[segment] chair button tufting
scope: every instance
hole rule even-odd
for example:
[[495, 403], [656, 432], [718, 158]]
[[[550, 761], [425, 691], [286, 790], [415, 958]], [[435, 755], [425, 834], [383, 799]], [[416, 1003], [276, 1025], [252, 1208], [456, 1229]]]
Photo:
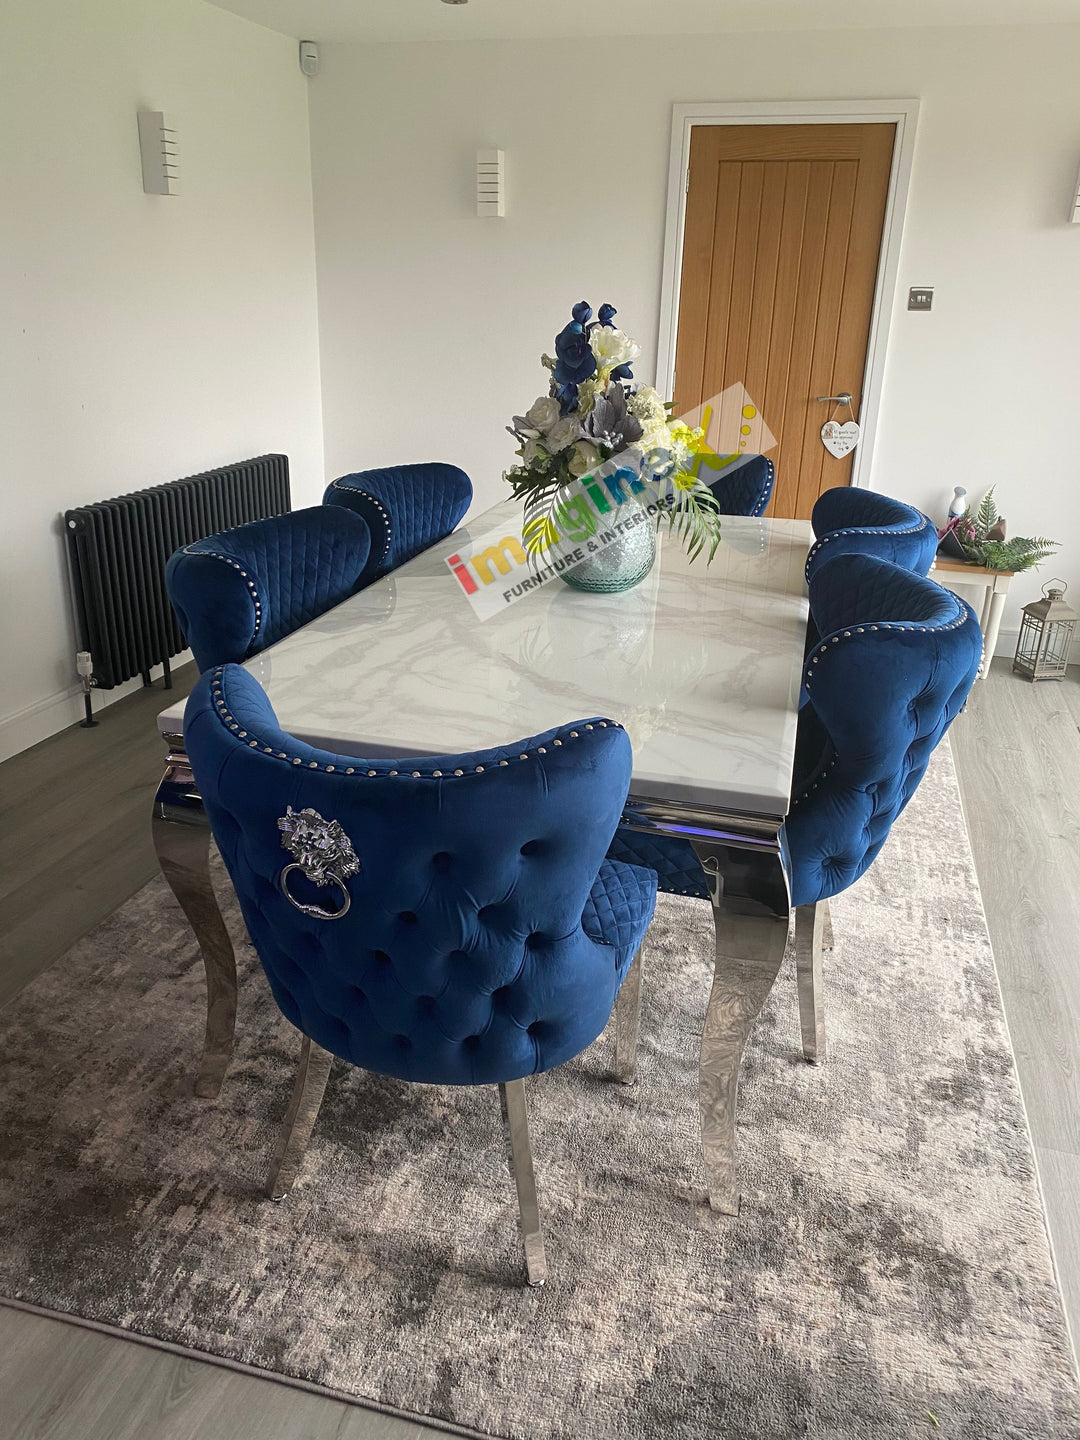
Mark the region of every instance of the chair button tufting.
[[438, 852], [432, 858], [432, 865], [438, 871], [444, 873], [450, 868], [454, 857], [448, 852]]
[[400, 1049], [407, 1049], [411, 1048], [412, 1042], [409, 1036], [402, 1034], [398, 1034], [395, 1038], [395, 1042]]
[[406, 910], [399, 913], [398, 918], [401, 923], [409, 925], [417, 923], [417, 916], [415, 912]]
[[525, 842], [520, 848], [521, 855], [533, 855], [539, 850], [541, 842], [536, 839]]
[[481, 1044], [481, 1037], [478, 1035], [470, 1035], [463, 1040], [463, 1048], [471, 1051], [475, 1051], [479, 1049]]
[[375, 959], [377, 963], [384, 965], [391, 963], [391, 957], [385, 952], [381, 950], [375, 950], [373, 953]]
[[527, 1028], [527, 1033], [532, 1037], [536, 1038], [543, 1034], [545, 1027], [544, 1022], [538, 1020], [531, 1023]]

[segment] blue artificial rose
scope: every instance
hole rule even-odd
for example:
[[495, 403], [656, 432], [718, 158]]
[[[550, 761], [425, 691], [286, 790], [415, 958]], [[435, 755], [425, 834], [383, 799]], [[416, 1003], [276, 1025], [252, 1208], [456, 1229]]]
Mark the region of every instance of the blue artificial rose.
[[577, 303], [572, 310], [573, 320], [580, 326], [584, 326], [587, 321], [591, 318], [592, 312], [591, 306], [586, 302], [582, 301]]
[[611, 327], [614, 316], [617, 312], [615, 307], [608, 303], [604, 303], [599, 307], [597, 318], [600, 325], [606, 327]]
[[617, 381], [632, 380], [633, 376], [632, 370], [630, 364], [622, 364], [612, 369], [610, 378]]
[[571, 384], [576, 385], [592, 376], [596, 370], [596, 362], [587, 337], [583, 332], [582, 323], [574, 321], [562, 330], [555, 339], [556, 362], [553, 373], [555, 381], [561, 385]]

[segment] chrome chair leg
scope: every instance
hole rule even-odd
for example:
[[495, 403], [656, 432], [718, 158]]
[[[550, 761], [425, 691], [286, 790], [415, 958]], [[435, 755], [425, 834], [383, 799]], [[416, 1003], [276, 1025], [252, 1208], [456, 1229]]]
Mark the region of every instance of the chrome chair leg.
[[831, 952], [834, 948], [834, 942], [830, 903], [828, 899], [817, 902], [823, 912], [824, 918], [822, 932], [822, 949]]
[[201, 1098], [216, 1098], [232, 1054], [237, 1003], [237, 975], [232, 944], [219, 909], [209, 873], [210, 827], [179, 736], [168, 736], [170, 747], [165, 772], [155, 797], [152, 820], [152, 837], [161, 871], [190, 923], [203, 959], [207, 991], [207, 1012], [203, 1053], [194, 1092]]
[[281, 1128], [266, 1185], [266, 1194], [270, 1199], [280, 1200], [288, 1194], [302, 1162], [323, 1097], [334, 1057], [304, 1035], [299, 1063], [291, 1099]]
[[795, 908], [795, 941], [800, 1021], [804, 1057], [810, 1064], [819, 1065], [825, 1061], [826, 1045], [823, 1008], [822, 953], [824, 933], [828, 918], [827, 901]]
[[621, 1084], [630, 1085], [636, 1081], [637, 1056], [640, 1020], [642, 952], [640, 947], [632, 961], [623, 981], [615, 1004], [615, 1077]]
[[529, 1286], [540, 1286], [548, 1276], [529, 1135], [525, 1095], [524, 1081], [519, 1079], [499, 1085], [500, 1103], [507, 1143], [509, 1167], [516, 1186], [519, 1211], [519, 1219]]
[[709, 884], [716, 936], [716, 956], [713, 982], [702, 1032], [699, 1068], [699, 1099], [706, 1184], [711, 1208], [727, 1215], [739, 1214], [735, 1156], [735, 1120], [740, 1063], [747, 1039], [777, 976], [785, 952], [790, 920], [788, 883], [782, 847], [753, 851], [704, 840], [692, 842]]

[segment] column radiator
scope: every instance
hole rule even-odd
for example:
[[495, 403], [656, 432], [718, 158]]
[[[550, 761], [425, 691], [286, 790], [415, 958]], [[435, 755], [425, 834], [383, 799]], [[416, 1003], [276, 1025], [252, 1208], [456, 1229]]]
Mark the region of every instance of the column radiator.
[[241, 523], [286, 512], [291, 508], [288, 456], [271, 454], [109, 500], [68, 510], [64, 515], [80, 648], [92, 656], [92, 684], [107, 690], [138, 674], [148, 686], [152, 666], [162, 664], [166, 687], [170, 682], [169, 659], [186, 647], [165, 591], [164, 568], [174, 549]]

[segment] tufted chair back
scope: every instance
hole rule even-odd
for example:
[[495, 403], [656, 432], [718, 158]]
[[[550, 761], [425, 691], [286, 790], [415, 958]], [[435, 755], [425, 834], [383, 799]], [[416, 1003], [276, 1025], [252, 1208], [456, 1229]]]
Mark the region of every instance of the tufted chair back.
[[[604, 861], [628, 791], [632, 751], [626, 733], [612, 721], [579, 722], [512, 745], [466, 755], [364, 760], [315, 750], [282, 732], [262, 688], [245, 670], [230, 665], [203, 674], [189, 702], [184, 727], [186, 746], [211, 825], [278, 1006], [315, 1044], [364, 1068], [409, 1081], [444, 1084], [502, 1083], [555, 1066], [584, 1049], [604, 1028], [625, 972], [653, 911], [654, 876]], [[328, 827], [355, 857], [355, 869], [342, 862], [323, 886], [307, 877]], [[289, 833], [308, 810], [320, 821], [305, 862], [282, 874], [306, 843]]]
[[387, 574], [452, 532], [463, 518], [471, 502], [473, 493], [470, 478], [459, 468], [448, 464], [431, 462], [374, 469], [343, 476], [331, 482], [324, 493], [323, 505], [348, 508], [364, 516], [382, 547], [376, 574]]
[[852, 486], [841, 486], [823, 492], [814, 505], [811, 521], [817, 539], [808, 554], [805, 573], [808, 585], [820, 565], [840, 554], [855, 553], [872, 555], [902, 566], [916, 574], [925, 576], [933, 562], [938, 543], [936, 527], [928, 517], [913, 507], [879, 493]]
[[332, 608], [375, 578], [371, 531], [361, 515], [319, 506], [252, 522], [195, 542], [175, 552], [166, 566], [165, 577], [168, 596], [200, 669], [252, 656]]
[[758, 454], [743, 455], [739, 464], [715, 472], [702, 464], [698, 476], [712, 491], [723, 514], [748, 516], [762, 516], [771, 498], [775, 481], [775, 466], [768, 457]]
[[[810, 583], [810, 608], [821, 637], [807, 657], [805, 679], [809, 699], [799, 714], [793, 791], [786, 825], [793, 907], [808, 906], [842, 892], [862, 875], [876, 857], [892, 825], [921, 780], [932, 752], [967, 698], [982, 655], [982, 637], [973, 612], [965, 602], [928, 579], [875, 557], [846, 553], [821, 566]], [[704, 879], [688, 842], [619, 831], [609, 853], [615, 859], [656, 869], [661, 888], [708, 898]]]
[[822, 638], [808, 656], [805, 677], [809, 703], [800, 714], [793, 795], [786, 828], [792, 863], [792, 904], [810, 904], [839, 893], [860, 877], [876, 857], [892, 825], [922, 780], [930, 755], [965, 702], [981, 661], [982, 637], [973, 612], [965, 602], [929, 579], [870, 556], [841, 555], [820, 568], [811, 584], [811, 610]]

